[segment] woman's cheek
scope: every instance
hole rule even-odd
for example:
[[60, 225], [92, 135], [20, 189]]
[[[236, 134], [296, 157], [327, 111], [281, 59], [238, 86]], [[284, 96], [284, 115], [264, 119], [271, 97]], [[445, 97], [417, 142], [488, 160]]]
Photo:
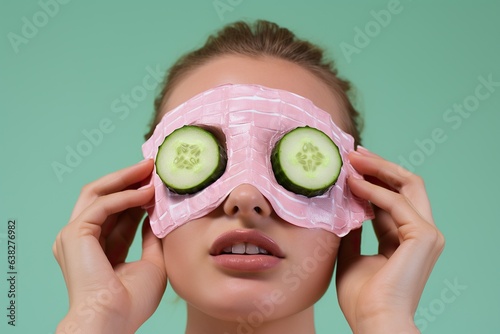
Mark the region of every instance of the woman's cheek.
[[316, 231], [306, 238], [303, 238], [300, 245], [294, 253], [295, 260], [288, 265], [284, 270], [282, 276], [283, 287], [291, 294], [298, 292], [302, 295], [310, 296], [313, 304], [317, 300], [324, 294], [330, 283], [340, 242], [340, 238], [329, 232], [325, 231]]

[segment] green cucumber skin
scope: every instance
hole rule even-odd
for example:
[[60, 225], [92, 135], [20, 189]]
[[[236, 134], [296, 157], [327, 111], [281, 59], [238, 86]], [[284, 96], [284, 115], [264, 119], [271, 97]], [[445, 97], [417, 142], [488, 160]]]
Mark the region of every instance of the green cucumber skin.
[[284, 170], [283, 170], [279, 161], [280, 157], [281, 140], [288, 134], [297, 129], [305, 128], [309, 128], [316, 131], [321, 131], [316, 129], [307, 126], [303, 127], [300, 127], [290, 131], [281, 138], [277, 143], [273, 149], [271, 155], [271, 163], [274, 174], [277, 182], [286, 189], [294, 193], [305, 196], [309, 198], [319, 196], [325, 193], [335, 184], [338, 179], [343, 163], [340, 153], [336, 144], [334, 143], [337, 148], [338, 158], [340, 162], [339, 172], [336, 178], [329, 184], [327, 186], [316, 189], [310, 189], [299, 185], [293, 182], [286, 174]]
[[[219, 160], [216, 168], [211, 175], [206, 178], [203, 182], [197, 184], [192, 187], [186, 188], [179, 188], [172, 185], [167, 182], [162, 176], [161, 167], [158, 166], [157, 161], [158, 159], [155, 160], [156, 173], [168, 189], [173, 192], [180, 195], [188, 195], [196, 193], [204, 189], [213, 183], [221, 177], [224, 173], [226, 169], [227, 163], [227, 153], [224, 147], [220, 143], [216, 136], [208, 130], [202, 128], [197, 126], [190, 125], [186, 125], [174, 131], [180, 130], [187, 127], [194, 127], [202, 129], [211, 135], [218, 146], [218, 152]], [[167, 136], [162, 143], [158, 148], [157, 156], [161, 152], [161, 148], [166, 141], [169, 136]]]

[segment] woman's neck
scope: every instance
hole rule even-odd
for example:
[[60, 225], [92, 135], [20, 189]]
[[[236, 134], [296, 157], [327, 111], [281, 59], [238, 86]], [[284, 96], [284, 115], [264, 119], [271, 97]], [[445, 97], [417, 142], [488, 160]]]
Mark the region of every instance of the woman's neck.
[[314, 310], [312, 306], [307, 309], [295, 314], [282, 318], [270, 321], [266, 321], [273, 314], [265, 315], [256, 311], [245, 317], [240, 317], [235, 321], [226, 321], [218, 319], [208, 315], [189, 305], [188, 307], [186, 334], [274, 334], [278, 333], [297, 334], [315, 334], [314, 321]]

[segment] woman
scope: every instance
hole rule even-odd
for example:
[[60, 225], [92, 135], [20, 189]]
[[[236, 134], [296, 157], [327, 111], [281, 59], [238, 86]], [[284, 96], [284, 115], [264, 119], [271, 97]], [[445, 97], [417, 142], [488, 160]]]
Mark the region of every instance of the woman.
[[[314, 333], [314, 304], [326, 291], [337, 260], [337, 289], [340, 306], [354, 333], [417, 333], [413, 319], [422, 291], [432, 269], [444, 246], [444, 238], [434, 224], [430, 205], [421, 178], [357, 145], [357, 150], [349, 153], [349, 162], [365, 179], [348, 178], [348, 184], [353, 194], [372, 203], [376, 214], [373, 223], [379, 243], [379, 254], [375, 256], [360, 255], [361, 229], [355, 229], [342, 238], [322, 229], [308, 229], [292, 225], [278, 216], [270, 203], [257, 188], [248, 183], [237, 186], [216, 209], [177, 228], [160, 240], [154, 236], [146, 219], [143, 225], [143, 251], [140, 261], [124, 263], [127, 253], [144, 211], [141, 207], [151, 201], [154, 195], [154, 186], [138, 187], [152, 175], [153, 161], [149, 160], [108, 175], [85, 186], [76, 204], [69, 223], [58, 235], [53, 248], [66, 280], [70, 301], [69, 312], [59, 325], [57, 333], [133, 333], [153, 314], [160, 301], [168, 280], [174, 289], [187, 302], [188, 314], [186, 333]], [[155, 103], [156, 113], [151, 132], [163, 115], [199, 93], [227, 83], [260, 85], [297, 94], [308, 99], [331, 115], [332, 120], [359, 143], [358, 114], [348, 99], [349, 83], [338, 77], [333, 64], [325, 60], [320, 48], [297, 38], [288, 30], [266, 21], [259, 21], [252, 25], [240, 22], [228, 26], [207, 40], [203, 47], [184, 56], [170, 69], [163, 89]], [[211, 260], [211, 247], [222, 234], [241, 233], [258, 233], [278, 245], [280, 256], [279, 264], [270, 269], [253, 272], [223, 269]], [[311, 273], [300, 269], [305, 259], [318, 254], [318, 244], [324, 245], [318, 267]], [[98, 306], [87, 312], [86, 306], [92, 302]]]

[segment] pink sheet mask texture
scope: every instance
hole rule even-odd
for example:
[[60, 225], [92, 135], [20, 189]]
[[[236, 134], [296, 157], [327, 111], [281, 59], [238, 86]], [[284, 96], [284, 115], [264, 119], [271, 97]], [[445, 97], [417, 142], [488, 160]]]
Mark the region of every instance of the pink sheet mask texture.
[[[299, 227], [310, 228], [321, 228], [341, 236], [346, 235], [350, 230], [360, 227], [364, 221], [373, 218], [373, 212], [369, 202], [360, 199], [352, 194], [346, 182], [348, 176], [362, 178], [349, 163], [347, 157], [348, 153], [354, 149], [354, 140], [350, 135], [342, 131], [333, 121], [328, 113], [315, 106], [310, 100], [288, 91], [273, 89], [258, 85], [238, 84], [226, 84], [210, 89], [195, 96], [174, 109], [166, 113], [152, 135], [142, 146], [143, 155], [147, 159], [155, 159], [159, 147], [170, 133], [185, 125], [199, 125], [220, 129], [225, 135], [228, 159], [225, 173], [214, 183], [197, 193], [189, 195], [181, 195], [171, 192], [162, 182], [154, 169], [151, 180], [155, 188], [155, 195], [153, 200], [145, 206], [148, 213], [152, 230], [157, 237], [162, 238], [179, 226], [208, 214], [220, 205], [235, 187], [242, 184], [250, 184], [256, 187], [271, 204], [276, 214], [284, 220]], [[339, 148], [343, 163], [343, 167], [336, 183], [329, 191], [320, 196], [310, 198], [290, 192], [277, 183], [272, 170], [270, 158], [271, 152], [277, 141], [292, 129], [306, 125], [321, 130], [331, 138]]]

